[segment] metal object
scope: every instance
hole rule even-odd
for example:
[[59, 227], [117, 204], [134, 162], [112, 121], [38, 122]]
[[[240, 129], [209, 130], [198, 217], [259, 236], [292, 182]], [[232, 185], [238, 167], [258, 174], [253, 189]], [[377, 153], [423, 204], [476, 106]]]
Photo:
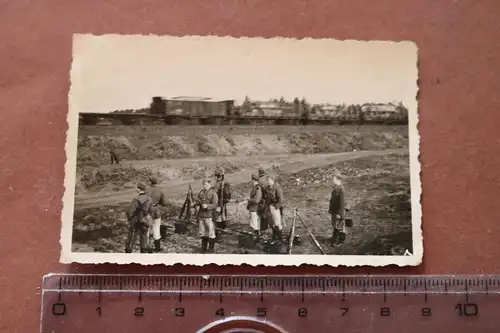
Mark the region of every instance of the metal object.
[[295, 236], [295, 230], [297, 213], [297, 209], [294, 209], [292, 225], [290, 231], [288, 247], [288, 254], [292, 254], [292, 248], [294, 244]]
[[102, 275], [64, 275], [55, 274], [44, 277], [42, 289], [41, 333], [76, 332], [176, 332], [274, 332], [278, 333], [329, 332], [423, 332], [428, 333], [497, 332], [500, 325], [500, 276], [274, 276], [188, 276]]
[[302, 224], [311, 238], [313, 242], [318, 249], [321, 253], [323, 255], [327, 254], [325, 252], [315, 237], [312, 233], [309, 228], [306, 224], [302, 219], [298, 213], [298, 210], [296, 210], [296, 214], [299, 220]]

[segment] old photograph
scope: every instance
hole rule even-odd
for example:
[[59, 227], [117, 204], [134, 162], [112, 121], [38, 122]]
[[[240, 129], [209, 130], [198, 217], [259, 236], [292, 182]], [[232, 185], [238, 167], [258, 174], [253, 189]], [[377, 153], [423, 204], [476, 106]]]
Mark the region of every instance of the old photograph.
[[341, 266], [419, 265], [422, 261], [423, 251], [417, 96], [418, 89], [417, 46], [410, 41], [342, 41], [333, 39], [245, 38], [205, 36], [74, 35], [70, 81], [65, 186], [63, 202], [61, 241], [61, 262], [217, 265], [233, 264], [298, 266], [303, 264]]

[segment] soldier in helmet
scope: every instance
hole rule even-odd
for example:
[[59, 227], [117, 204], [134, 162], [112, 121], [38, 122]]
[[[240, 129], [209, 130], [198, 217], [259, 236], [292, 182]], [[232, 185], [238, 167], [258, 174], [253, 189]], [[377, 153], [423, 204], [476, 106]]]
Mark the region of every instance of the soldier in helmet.
[[157, 187], [158, 181], [157, 177], [150, 177], [150, 186], [146, 192], [150, 197], [152, 202], [151, 214], [153, 219], [152, 231], [154, 243], [154, 252], [161, 252], [161, 237], [160, 230], [163, 212], [161, 207], [166, 207], [167, 203], [165, 196], [162, 190]]
[[345, 220], [344, 222], [345, 211], [344, 188], [342, 184], [342, 177], [339, 171], [335, 171], [333, 177], [333, 181], [334, 185], [332, 190], [331, 195], [329, 206], [329, 214], [331, 215], [331, 219], [333, 228], [333, 234], [331, 240], [332, 246], [338, 246], [342, 243], [345, 236]]
[[216, 179], [215, 184], [213, 188], [217, 195], [218, 199], [218, 203], [215, 212], [214, 216], [216, 225], [217, 228], [224, 229], [226, 228], [227, 220], [227, 205], [231, 198], [231, 187], [229, 183], [225, 180], [224, 175], [224, 169], [221, 167], [217, 167], [214, 174]]
[[139, 235], [140, 243], [140, 253], [151, 253], [148, 237], [149, 235], [149, 230], [152, 225], [152, 219], [151, 214], [152, 202], [150, 197], [146, 192], [146, 185], [141, 183], [137, 185], [138, 196], [132, 200], [126, 213], [129, 225], [128, 235], [126, 240], [125, 249], [125, 253], [131, 253], [137, 237]]

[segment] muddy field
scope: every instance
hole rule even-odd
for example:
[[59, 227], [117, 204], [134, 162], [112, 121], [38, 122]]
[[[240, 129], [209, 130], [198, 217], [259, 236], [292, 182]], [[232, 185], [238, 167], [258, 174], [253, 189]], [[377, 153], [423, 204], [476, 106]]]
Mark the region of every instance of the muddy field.
[[[367, 127], [338, 129], [312, 128], [307, 130], [291, 127], [285, 129], [256, 127], [245, 131], [238, 127], [228, 134], [212, 128], [211, 134], [224, 138], [234, 150], [221, 149], [226, 143], [205, 140], [212, 148], [202, 155], [203, 149], [189, 149], [197, 139], [188, 133], [202, 137], [207, 128], [179, 128], [168, 136], [158, 127], [147, 139], [142, 138], [142, 128], [111, 128], [83, 127], [79, 136], [79, 161], [73, 235], [73, 252], [123, 252], [126, 233], [125, 207], [133, 197], [135, 184], [154, 174], [162, 179], [162, 186], [171, 202], [165, 219], [166, 224], [172, 226], [171, 218], [176, 218], [189, 184], [198, 192], [201, 187], [198, 179], [212, 172], [216, 165], [223, 165], [228, 173], [227, 178], [234, 186], [235, 200], [228, 208], [231, 229], [249, 231], [248, 213], [242, 200], [246, 199], [250, 188], [249, 175], [259, 166], [279, 174], [279, 182], [283, 187], [287, 204], [285, 215], [287, 230], [291, 226], [293, 209], [297, 207], [299, 213], [328, 254], [376, 254], [380, 255], [403, 254], [406, 249], [412, 251], [409, 193], [410, 184], [407, 127]], [[343, 173], [350, 216], [354, 221], [345, 245], [339, 248], [333, 248], [326, 244], [332, 229], [328, 214], [328, 201], [332, 185], [331, 176], [335, 168]], [[162, 244], [165, 252], [195, 253], [200, 249], [197, 228], [193, 224], [187, 235], [178, 235], [169, 231]], [[101, 152], [97, 143], [120, 137], [127, 138], [127, 144], [139, 151], [138, 155], [121, 153], [127, 158], [118, 166], [110, 166], [105, 151]], [[175, 137], [183, 138], [183, 154], [177, 155], [160, 154], [152, 148]], [[241, 253], [237, 234], [226, 233], [216, 247], [217, 253]], [[295, 254], [319, 254], [302, 225], [297, 222], [296, 232], [303, 240], [303, 244], [292, 249]], [[253, 144], [260, 139], [260, 150], [243, 150], [238, 142], [242, 137]], [[262, 246], [247, 252], [251, 253], [263, 253]], [[269, 143], [277, 141], [282, 144], [273, 146]], [[100, 166], [93, 163], [101, 159]], [[86, 157], [81, 159], [80, 152]]]

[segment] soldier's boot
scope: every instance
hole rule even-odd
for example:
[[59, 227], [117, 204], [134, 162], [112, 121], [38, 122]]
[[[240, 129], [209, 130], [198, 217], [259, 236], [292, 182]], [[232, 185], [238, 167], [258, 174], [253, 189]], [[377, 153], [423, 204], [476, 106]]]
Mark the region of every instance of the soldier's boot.
[[154, 244], [155, 248], [154, 247], [154, 252], [157, 252], [155, 253], [161, 252], [162, 248], [161, 250], [161, 241], [159, 240], [154, 240]]
[[216, 240], [215, 238], [213, 239], [209, 239], [208, 244], [208, 253], [215, 253], [215, 244]]
[[283, 237], [282, 230], [281, 230], [277, 228], [276, 229], [276, 241], [281, 242], [279, 243], [283, 242]]
[[260, 239], [260, 231], [258, 230], [254, 230], [253, 233], [255, 243], [257, 243]]
[[277, 229], [276, 228], [272, 228], [272, 241], [276, 241], [277, 239], [277, 232], [276, 234]]
[[206, 237], [202, 237], [201, 240], [201, 253], [206, 253], [208, 248], [208, 238]]
[[125, 253], [132, 253], [132, 249], [127, 249], [129, 248], [125, 249]]
[[337, 246], [339, 242], [339, 232], [335, 227], [334, 229], [331, 241], [331, 245], [333, 246]]
[[140, 248], [140, 253], [148, 253], [148, 249], [144, 248]]

